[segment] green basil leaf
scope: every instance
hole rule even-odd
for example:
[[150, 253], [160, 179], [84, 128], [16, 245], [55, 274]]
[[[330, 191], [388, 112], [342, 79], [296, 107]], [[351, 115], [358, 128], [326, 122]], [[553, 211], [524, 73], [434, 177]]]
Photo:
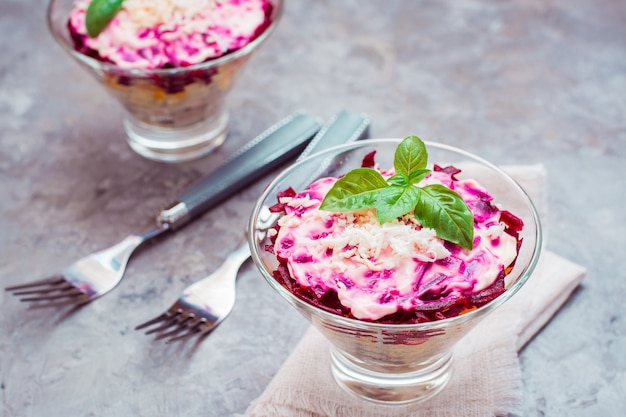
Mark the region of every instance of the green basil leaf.
[[432, 171], [428, 169], [418, 169], [410, 173], [408, 180], [410, 184], [415, 184], [422, 180], [427, 175]]
[[396, 173], [401, 173], [410, 176], [411, 173], [415, 171], [426, 167], [428, 156], [425, 144], [418, 136], [409, 136], [400, 143], [397, 148], [394, 155], [394, 166]]
[[425, 227], [434, 229], [439, 237], [450, 242], [458, 244], [462, 247], [471, 250], [473, 246], [474, 223], [473, 214], [459, 194], [452, 190], [440, 184], [432, 184], [418, 189], [419, 191], [418, 200], [414, 210], [415, 216], [422, 224]]
[[105, 29], [108, 24], [119, 11], [122, 6], [123, 0], [93, 0], [89, 5], [86, 12], [85, 21], [87, 31], [90, 37], [95, 38]]
[[375, 206], [378, 220], [381, 224], [403, 215], [411, 211], [418, 200], [418, 189], [411, 185], [404, 187], [391, 185], [386, 188], [378, 192]]
[[374, 207], [377, 192], [389, 185], [379, 172], [370, 168], [359, 168], [351, 171], [337, 181], [325, 196], [320, 206], [321, 210], [341, 212], [357, 210]]
[[410, 185], [408, 176], [405, 174], [397, 174], [387, 179], [387, 182], [390, 184], [400, 186], [406, 186]]

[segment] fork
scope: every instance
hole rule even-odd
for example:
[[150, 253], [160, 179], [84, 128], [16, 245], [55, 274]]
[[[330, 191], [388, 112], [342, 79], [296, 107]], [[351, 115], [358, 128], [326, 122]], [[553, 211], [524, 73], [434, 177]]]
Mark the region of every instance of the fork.
[[[138, 326], [134, 329], [139, 330], [158, 323], [161, 324], [145, 333], [149, 334], [161, 332], [154, 340], [167, 338], [166, 343], [185, 340], [196, 335], [201, 337], [215, 328], [230, 312], [234, 307], [236, 295], [235, 282], [239, 268], [250, 256], [249, 246], [246, 242], [230, 253], [224, 262], [215, 272], [185, 289], [183, 293], [169, 309], [161, 315]], [[175, 328], [166, 332], [171, 327]]]
[[163, 233], [170, 228], [167, 223], [162, 223], [142, 234], [130, 234], [124, 240], [109, 248], [91, 254], [77, 261], [58, 274], [48, 278], [6, 288], [5, 290], [22, 297], [19, 301], [29, 303], [29, 308], [58, 307], [73, 305], [82, 305], [112, 290], [122, 279], [126, 265], [133, 251], [144, 242]]
[[297, 112], [270, 127], [239, 150], [221, 166], [182, 194], [167, 208], [158, 213], [155, 226], [141, 234], [130, 234], [116, 245], [89, 255], [75, 262], [60, 273], [49, 278], [18, 285], [7, 287], [6, 290], [21, 298], [20, 301], [28, 303], [30, 308], [58, 307], [85, 304], [111, 291], [123, 278], [127, 264], [133, 252], [143, 243], [167, 231], [174, 231], [223, 201], [255, 180], [296, 156], [320, 129], [321, 124], [317, 118], [305, 112]]
[[[167, 339], [166, 343], [186, 340], [194, 336], [202, 337], [217, 327], [232, 311], [236, 298], [236, 279], [239, 268], [250, 255], [249, 243], [244, 243], [228, 255], [224, 263], [211, 274], [186, 288], [178, 299], [162, 314], [137, 326], [134, 330], [141, 330], [157, 324], [145, 334], [157, 334], [155, 340]], [[344, 110], [334, 115], [309, 144], [298, 158], [300, 160], [315, 152], [336, 145], [361, 139], [368, 133], [369, 119], [364, 115]], [[269, 208], [263, 208], [260, 215], [259, 230], [266, 231], [274, 224], [278, 217], [278, 213], [271, 213]]]
[[[224, 262], [211, 274], [187, 287], [169, 309], [159, 316], [135, 327], [135, 330], [140, 330], [156, 324], [160, 325], [145, 332], [148, 334], [159, 333], [154, 340], [166, 339], [167, 344], [177, 341], [183, 341], [194, 336], [202, 337], [210, 332], [222, 322], [233, 309], [236, 298], [236, 280], [240, 267], [250, 256], [250, 249], [249, 244], [245, 241], [228, 255]], [[268, 230], [275, 222], [276, 216], [267, 209], [261, 213], [260, 230]]]

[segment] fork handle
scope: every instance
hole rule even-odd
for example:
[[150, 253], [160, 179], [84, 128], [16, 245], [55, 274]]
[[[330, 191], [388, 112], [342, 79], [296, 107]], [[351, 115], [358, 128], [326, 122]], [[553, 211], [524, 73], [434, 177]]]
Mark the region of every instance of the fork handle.
[[319, 119], [305, 112], [297, 112], [272, 126], [247, 144], [232, 156], [228, 161], [187, 190], [167, 208], [159, 213], [156, 220], [159, 225], [163, 225], [172, 230], [176, 229], [207, 211], [277, 167], [296, 156], [306, 145], [321, 127]]

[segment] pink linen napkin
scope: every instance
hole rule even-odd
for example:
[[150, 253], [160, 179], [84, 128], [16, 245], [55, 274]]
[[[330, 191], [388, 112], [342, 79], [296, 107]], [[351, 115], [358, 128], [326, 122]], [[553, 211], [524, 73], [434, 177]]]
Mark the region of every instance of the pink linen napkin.
[[[586, 272], [583, 268], [545, 249], [534, 273], [519, 293], [480, 323], [457, 346], [454, 357], [454, 373], [448, 385], [440, 394], [425, 402], [404, 406], [385, 406], [358, 399], [341, 389], [332, 378], [330, 370], [329, 343], [317, 330], [311, 327], [261, 396], [252, 403], [246, 412], [245, 417], [382, 417], [409, 416], [454, 417], [460, 416], [473, 417], [498, 416], [517, 412], [521, 401], [521, 376], [517, 352], [548, 322], [582, 280]], [[545, 219], [545, 172], [541, 166], [526, 167], [508, 167], [507, 171], [529, 192], [541, 215]]]

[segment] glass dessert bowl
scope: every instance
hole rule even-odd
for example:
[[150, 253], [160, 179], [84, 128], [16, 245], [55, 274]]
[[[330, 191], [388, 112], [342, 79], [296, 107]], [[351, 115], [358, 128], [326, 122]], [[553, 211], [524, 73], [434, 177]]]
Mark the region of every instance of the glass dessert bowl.
[[[453, 348], [477, 324], [515, 294], [525, 283], [532, 273], [538, 261], [541, 250], [541, 228], [535, 207], [525, 191], [501, 169], [477, 156], [450, 146], [426, 142], [430, 161], [440, 166], [454, 166], [462, 171], [453, 174], [461, 180], [474, 179], [489, 192], [497, 206], [515, 215], [524, 224], [517, 236], [517, 256], [501, 275], [505, 288], [494, 297], [454, 314], [445, 314], [426, 320], [396, 321], [393, 314], [382, 320], [359, 319], [336, 308], [336, 299], [324, 302], [326, 295], [321, 296], [320, 302], [307, 298], [306, 291], [301, 291], [281, 277], [280, 267], [285, 262], [277, 256], [274, 247], [275, 231], [267, 228], [267, 210], [276, 207], [277, 200], [291, 187], [297, 192], [305, 189], [320, 177], [342, 177], [362, 163], [374, 150], [377, 166], [388, 168], [394, 166], [394, 153], [401, 139], [376, 139], [340, 146], [316, 154], [287, 168], [267, 187], [255, 206], [249, 224], [249, 240], [253, 260], [265, 279], [276, 292], [312, 323], [330, 342], [330, 363], [332, 374], [339, 386], [361, 398], [387, 404], [401, 404], [425, 400], [435, 395], [445, 387], [453, 372]], [[275, 214], [276, 219], [285, 214]]]
[[225, 101], [237, 78], [238, 73], [251, 56], [271, 34], [277, 25], [282, 14], [283, 0], [269, 0], [271, 7], [263, 24], [256, 29], [253, 38], [241, 47], [234, 49], [224, 47], [223, 55], [190, 65], [146, 69], [121, 66], [110, 60], [95, 56], [94, 51], [81, 45], [81, 41], [77, 34], [69, 30], [69, 18], [74, 6], [74, 0], [50, 0], [47, 17], [49, 29], [58, 44], [98, 80], [105, 89], [120, 102], [125, 110], [124, 127], [128, 143], [133, 150], [144, 157], [163, 162], [179, 162], [198, 158], [210, 152], [222, 144], [228, 133], [228, 113]]

